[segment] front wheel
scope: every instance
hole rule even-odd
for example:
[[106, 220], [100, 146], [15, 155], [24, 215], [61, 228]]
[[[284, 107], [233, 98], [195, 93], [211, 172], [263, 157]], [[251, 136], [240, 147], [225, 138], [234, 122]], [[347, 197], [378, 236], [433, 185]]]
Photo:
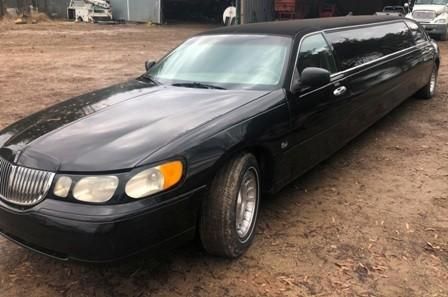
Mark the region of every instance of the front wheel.
[[430, 79], [427, 85], [420, 90], [417, 94], [418, 99], [419, 98], [429, 100], [427, 99], [432, 99], [436, 92], [437, 83], [438, 79], [438, 69], [437, 65], [434, 65], [433, 68]]
[[200, 234], [202, 245], [208, 253], [218, 256], [230, 258], [237, 258], [244, 254], [251, 244], [254, 238], [260, 200], [260, 176], [259, 167], [256, 158], [250, 154], [245, 154], [234, 159], [219, 172], [212, 183], [208, 196], [204, 202], [202, 212], [200, 224]]

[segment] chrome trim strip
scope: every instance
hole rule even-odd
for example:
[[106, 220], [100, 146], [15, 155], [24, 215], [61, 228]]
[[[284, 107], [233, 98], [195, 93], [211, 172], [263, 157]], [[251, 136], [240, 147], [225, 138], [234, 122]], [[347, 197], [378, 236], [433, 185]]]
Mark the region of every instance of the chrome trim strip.
[[337, 76], [360, 68], [363, 67], [368, 66], [372, 64], [374, 64], [383, 60], [386, 60], [391, 57], [397, 55], [397, 57], [401, 57], [402, 55], [399, 54], [403, 53], [417, 49], [417, 47], [415, 44], [414, 46], [395, 52], [394, 53], [383, 56], [382, 57], [353, 67], [342, 71], [340, 71], [331, 75], [331, 77]]

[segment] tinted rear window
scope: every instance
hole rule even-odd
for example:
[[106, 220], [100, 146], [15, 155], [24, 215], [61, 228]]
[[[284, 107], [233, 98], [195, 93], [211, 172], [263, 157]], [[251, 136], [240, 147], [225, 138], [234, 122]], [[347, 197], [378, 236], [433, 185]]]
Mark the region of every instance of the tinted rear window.
[[410, 47], [414, 45], [411, 33], [407, 25], [401, 21], [396, 23], [392, 23], [366, 27], [353, 29], [349, 29], [330, 32], [326, 34], [329, 41], [333, 46], [341, 68], [344, 70], [364, 64], [385, 56]]

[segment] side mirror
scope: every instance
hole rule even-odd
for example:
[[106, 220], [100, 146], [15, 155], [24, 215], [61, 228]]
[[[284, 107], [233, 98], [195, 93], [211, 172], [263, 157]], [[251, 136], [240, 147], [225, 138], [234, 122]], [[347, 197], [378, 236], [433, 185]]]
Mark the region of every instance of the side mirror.
[[303, 87], [318, 88], [326, 85], [330, 83], [330, 78], [331, 74], [328, 70], [321, 68], [313, 67], [309, 67], [304, 69], [300, 76], [300, 80], [294, 82], [293, 84], [292, 93], [296, 93]]
[[148, 71], [157, 63], [154, 61], [146, 61], [145, 64], [146, 71]]

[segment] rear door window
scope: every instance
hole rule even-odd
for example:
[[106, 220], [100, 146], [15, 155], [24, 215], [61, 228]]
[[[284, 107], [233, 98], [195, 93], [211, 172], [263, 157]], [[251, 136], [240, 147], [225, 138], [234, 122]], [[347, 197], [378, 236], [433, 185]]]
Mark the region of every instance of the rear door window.
[[397, 22], [366, 27], [350, 29], [346, 29], [335, 31], [331, 31], [326, 33], [327, 38], [333, 47], [340, 64], [341, 70], [346, 70], [364, 64], [405, 49], [414, 46], [409, 27], [403, 22]]
[[316, 34], [304, 38], [301, 44], [298, 60], [297, 69], [300, 75], [304, 69], [308, 67], [316, 67], [326, 69], [332, 73], [335, 73], [337, 70], [336, 63], [332, 51], [329, 46], [322, 34]]

